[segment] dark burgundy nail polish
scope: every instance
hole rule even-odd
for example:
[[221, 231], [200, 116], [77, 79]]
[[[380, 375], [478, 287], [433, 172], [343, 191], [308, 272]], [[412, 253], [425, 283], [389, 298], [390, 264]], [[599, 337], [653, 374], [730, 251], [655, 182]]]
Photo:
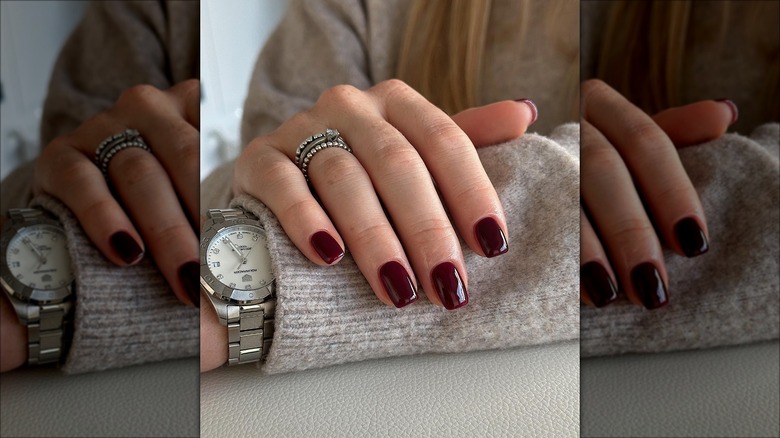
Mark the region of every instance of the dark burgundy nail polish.
[[538, 109], [534, 102], [532, 100], [525, 98], [515, 99], [516, 102], [520, 102], [524, 103], [530, 107], [532, 114], [532, 119], [529, 124], [530, 125], [534, 123], [537, 120], [538, 116]]
[[125, 263], [131, 264], [137, 261], [142, 257], [143, 253], [142, 249], [131, 235], [124, 231], [118, 231], [111, 235], [109, 240], [111, 246]]
[[681, 220], [674, 226], [674, 230], [676, 237], [682, 248], [684, 253], [688, 257], [694, 257], [706, 253], [709, 248], [708, 241], [703, 231], [695, 219], [690, 217]]
[[321, 258], [328, 264], [332, 264], [344, 256], [344, 251], [335, 239], [326, 232], [324, 231], [319, 231], [312, 236], [310, 240], [312, 245]]
[[399, 263], [395, 261], [385, 263], [380, 269], [379, 276], [389, 296], [395, 307], [400, 308], [412, 303], [417, 300], [417, 295], [415, 291], [413, 283], [405, 268]]
[[199, 307], [200, 303], [200, 284], [199, 280], [200, 274], [200, 267], [198, 263], [193, 261], [194, 262], [187, 262], [179, 268], [178, 273], [179, 278], [188, 296], [195, 307]]
[[446, 309], [451, 310], [464, 306], [468, 303], [468, 296], [467, 291], [458, 271], [454, 264], [450, 262], [444, 262], [435, 267], [432, 271], [432, 280], [437, 293], [443, 304]]
[[731, 100], [727, 98], [721, 98], [723, 99], [718, 99], [715, 101], [724, 103], [730, 107], [732, 114], [732, 119], [730, 123], [730, 125], [735, 123], [738, 119], [739, 113], [738, 108], [735, 103]]
[[487, 257], [494, 257], [508, 252], [508, 245], [504, 233], [495, 219], [490, 216], [479, 221], [475, 226], [475, 233], [478, 240], [483, 251]]
[[597, 307], [603, 307], [611, 303], [617, 299], [617, 289], [607, 271], [601, 263], [593, 261], [587, 263], [581, 267], [581, 282], [583, 289], [593, 303]]
[[667, 291], [659, 272], [652, 263], [647, 262], [639, 265], [634, 268], [631, 273], [632, 282], [637, 293], [644, 306], [648, 309], [655, 309], [663, 306], [668, 303]]

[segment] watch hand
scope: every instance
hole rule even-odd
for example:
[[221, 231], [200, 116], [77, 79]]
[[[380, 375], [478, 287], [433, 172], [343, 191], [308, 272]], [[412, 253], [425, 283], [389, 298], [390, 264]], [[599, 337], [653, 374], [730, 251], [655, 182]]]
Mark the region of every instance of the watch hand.
[[234, 243], [227, 237], [225, 238], [233, 250], [243, 259], [243, 257], [244, 257], [242, 253]]
[[28, 244], [33, 251], [42, 263], [46, 263], [46, 259], [45, 257], [35, 245], [31, 242], [29, 238], [24, 238], [23, 241], [24, 243]]

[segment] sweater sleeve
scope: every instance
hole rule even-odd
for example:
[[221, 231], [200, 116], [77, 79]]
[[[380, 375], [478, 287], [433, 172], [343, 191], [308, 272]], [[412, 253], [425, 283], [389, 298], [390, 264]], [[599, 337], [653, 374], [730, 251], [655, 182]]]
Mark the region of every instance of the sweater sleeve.
[[780, 145], [780, 124], [760, 125], [750, 137], [734, 134], [728, 134], [708, 143], [680, 150], [681, 160], [700, 197], [706, 214], [710, 237], [710, 250], [704, 255], [691, 259], [680, 256], [667, 249], [664, 254], [669, 280], [670, 303], [662, 309], [647, 311], [630, 303], [625, 297], [602, 309], [583, 307], [581, 311], [581, 350], [583, 357], [627, 353], [642, 353], [715, 347], [775, 339], [780, 335], [780, 191], [780, 165], [777, 158]]
[[[320, 267], [307, 260], [291, 242], [272, 213], [257, 200], [246, 197], [235, 198], [230, 205], [240, 206], [258, 215], [267, 232], [278, 297], [274, 338], [264, 370], [269, 373], [294, 371], [368, 359], [433, 352], [457, 352], [534, 345], [576, 339], [579, 332], [579, 159], [571, 151], [580, 135], [575, 123], [555, 130], [556, 141], [532, 133], [506, 144], [478, 149], [479, 156], [503, 204], [508, 224], [509, 253], [490, 259], [476, 255], [461, 241], [469, 278], [469, 305], [454, 311], [448, 311], [429, 302], [423, 293], [415, 304], [399, 309], [388, 307], [377, 299], [349, 253], [336, 266]], [[231, 166], [224, 166], [209, 177], [202, 186], [203, 202], [225, 203], [230, 192]], [[212, 204], [201, 207], [222, 207], [226, 204]]]

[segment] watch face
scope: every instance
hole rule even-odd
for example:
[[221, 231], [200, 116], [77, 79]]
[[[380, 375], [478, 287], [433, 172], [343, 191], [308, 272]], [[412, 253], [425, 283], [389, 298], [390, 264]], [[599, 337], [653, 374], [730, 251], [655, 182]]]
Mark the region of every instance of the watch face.
[[52, 225], [42, 224], [23, 227], [11, 239], [6, 250], [6, 262], [11, 275], [19, 282], [29, 288], [40, 290], [54, 290], [68, 286], [74, 278], [71, 268], [70, 258], [67, 247], [66, 237], [61, 229]]
[[251, 291], [266, 287], [273, 282], [271, 263], [264, 232], [261, 228], [250, 225], [235, 225], [222, 230], [208, 243], [206, 261], [209, 269], [214, 277], [221, 283], [231, 289], [247, 291]]

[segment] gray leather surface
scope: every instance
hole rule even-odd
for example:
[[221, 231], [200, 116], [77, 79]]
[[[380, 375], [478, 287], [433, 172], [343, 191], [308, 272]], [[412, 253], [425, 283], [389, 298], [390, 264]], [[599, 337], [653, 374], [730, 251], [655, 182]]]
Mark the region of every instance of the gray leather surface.
[[435, 436], [458, 437], [549, 436], [562, 437], [579, 436], [579, 345], [577, 341], [536, 347], [444, 355], [423, 355], [374, 360], [288, 374], [264, 376], [254, 367], [221, 368], [201, 376], [201, 429], [203, 437], [273, 436], [284, 437], [388, 437]]
[[120, 436], [198, 436], [199, 424], [198, 419], [199, 411], [198, 390], [199, 362], [197, 358], [192, 358], [78, 375], [65, 375], [54, 369], [22, 369], [0, 375], [0, 436], [76, 436], [80, 437], [93, 436], [105, 437]]
[[780, 436], [780, 342], [774, 341], [730, 348], [648, 355], [637, 355], [584, 359], [581, 365], [582, 418], [581, 423], [582, 436], [610, 436], [623, 437], [646, 436], [719, 436], [738, 437]]

